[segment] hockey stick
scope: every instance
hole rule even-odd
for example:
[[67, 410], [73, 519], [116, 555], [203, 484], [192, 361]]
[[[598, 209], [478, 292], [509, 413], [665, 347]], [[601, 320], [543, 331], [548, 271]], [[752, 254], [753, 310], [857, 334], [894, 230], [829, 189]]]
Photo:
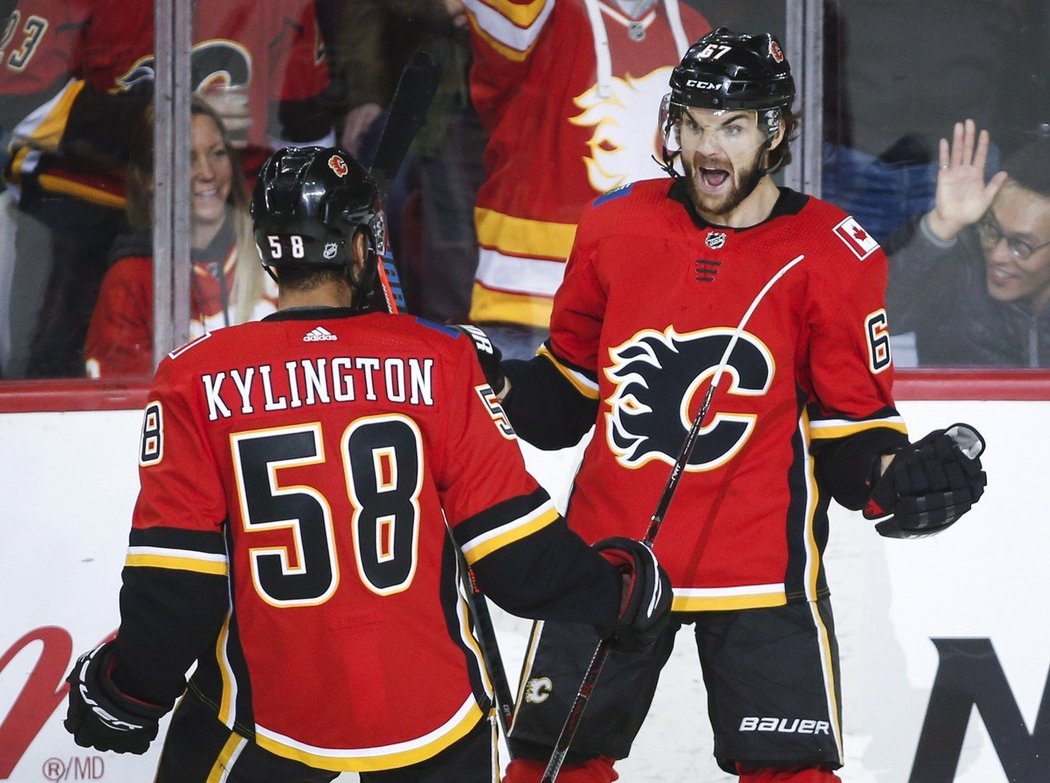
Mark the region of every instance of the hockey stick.
[[[720, 359], [699, 410], [693, 421], [686, 438], [674, 463], [669, 477], [642, 542], [652, 548], [667, 511], [698, 438], [715, 392], [738, 340], [750, 318], [763, 298], [778, 280], [803, 259], [805, 255], [799, 255], [787, 263], [770, 278], [751, 303], [732, 335]], [[597, 646], [570, 709], [540, 783], [554, 783], [566, 756], [592, 692], [611, 649], [609, 643], [603, 639]]]
[[[403, 69], [393, 95], [369, 171], [376, 179], [381, 193], [385, 195], [390, 185], [394, 181], [414, 138], [425, 122], [428, 111], [441, 79], [442, 66], [430, 53], [417, 49]], [[387, 311], [396, 314], [407, 307], [397, 269], [390, 251], [389, 237], [386, 237], [384, 252], [378, 265], [378, 275]]]

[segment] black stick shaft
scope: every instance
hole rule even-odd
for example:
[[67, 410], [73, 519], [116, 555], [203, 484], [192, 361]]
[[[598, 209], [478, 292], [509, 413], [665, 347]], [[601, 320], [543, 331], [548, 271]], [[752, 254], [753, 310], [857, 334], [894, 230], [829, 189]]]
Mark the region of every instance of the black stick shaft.
[[483, 656], [493, 688], [499, 723], [505, 739], [508, 739], [508, 754], [509, 752], [509, 733], [513, 712], [514, 701], [498, 644], [487, 601], [476, 585], [472, 571], [468, 571], [472, 597], [471, 602], [475, 620], [476, 631], [482, 650]]

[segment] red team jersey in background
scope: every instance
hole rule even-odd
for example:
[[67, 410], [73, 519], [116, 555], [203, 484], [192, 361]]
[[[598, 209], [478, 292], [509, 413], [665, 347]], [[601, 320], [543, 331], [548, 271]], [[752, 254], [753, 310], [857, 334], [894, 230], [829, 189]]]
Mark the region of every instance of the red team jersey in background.
[[616, 3], [597, 0], [465, 0], [471, 25], [474, 61], [470, 77], [473, 103], [490, 138], [485, 153], [485, 180], [478, 193], [475, 220], [480, 250], [470, 318], [476, 321], [505, 321], [547, 327], [553, 294], [560, 283], [580, 212], [596, 196], [634, 180], [656, 176], [660, 147], [658, 115], [661, 97], [668, 92], [669, 74], [691, 43], [712, 28], [697, 12], [675, 0], [660, 0], [637, 21], [627, 18]]
[[[141, 485], [124, 573], [118, 658], [144, 693], [177, 692], [188, 661], [173, 660], [173, 641], [207, 648], [191, 683], [225, 723], [274, 753], [330, 770], [371, 770], [411, 764], [433, 756], [467, 733], [488, 713], [490, 691], [451, 571], [457, 568], [446, 527], [446, 518], [471, 565], [560, 519], [547, 494], [525, 473], [515, 438], [478, 367], [470, 339], [406, 316], [317, 317], [277, 314], [267, 320], [216, 331], [176, 351], [161, 363], [147, 404], [140, 461]], [[154, 631], [158, 605], [181, 614]], [[222, 584], [200, 582], [229, 574], [233, 616]]]
[[887, 265], [880, 247], [852, 218], [830, 204], [784, 189], [770, 218], [748, 229], [735, 229], [705, 224], [666, 179], [640, 182], [601, 198], [582, 216], [563, 284], [555, 298], [549, 351], [542, 349], [582, 395], [600, 401], [596, 429], [575, 482], [568, 517], [571, 527], [590, 541], [623, 532], [624, 520], [633, 520], [641, 537], [666, 484], [670, 470], [730, 338], [752, 300], [781, 267], [800, 254], [805, 256], [765, 296], [745, 327], [712, 402], [711, 412], [661, 528], [654, 550], [673, 581], [675, 610], [738, 609], [812, 600], [827, 591], [821, 560], [827, 537], [827, 497], [817, 490], [810, 444], [874, 428], [906, 431], [891, 398], [892, 374], [883, 297]]
[[[76, 157], [55, 155], [76, 97], [85, 86], [103, 93], [122, 93], [152, 79], [154, 72], [154, 6], [146, 0], [20, 0], [6, 34], [0, 81], [0, 95], [20, 108], [5, 127], [14, 129], [15, 144], [10, 176], [16, 185], [32, 175], [44, 190], [61, 193], [118, 208], [124, 203], [120, 173]], [[194, 17], [191, 82], [194, 90], [214, 81], [247, 86], [251, 118], [248, 158], [258, 164], [272, 146], [269, 138], [281, 137], [276, 108], [282, 103], [315, 98], [328, 83], [327, 65], [320, 42], [312, 0], [232, 0], [196, 6]]]
[[[115, 260], [105, 275], [92, 315], [85, 342], [84, 354], [87, 376], [92, 377], [130, 376], [147, 379], [153, 370], [153, 339], [154, 293], [152, 243], [149, 237], [133, 237], [138, 241], [125, 252], [114, 254]], [[189, 337], [196, 338], [205, 332], [249, 320], [257, 320], [275, 311], [277, 302], [276, 288], [268, 276], [264, 278], [264, 290], [248, 320], [240, 318], [231, 297], [238, 272], [238, 249], [233, 232], [227, 224], [207, 248], [191, 251], [190, 320]]]

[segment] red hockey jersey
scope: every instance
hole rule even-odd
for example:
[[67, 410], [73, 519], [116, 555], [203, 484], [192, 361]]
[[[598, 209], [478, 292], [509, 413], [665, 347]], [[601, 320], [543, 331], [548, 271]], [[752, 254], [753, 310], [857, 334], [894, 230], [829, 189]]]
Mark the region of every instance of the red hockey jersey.
[[906, 429], [891, 400], [892, 371], [884, 297], [887, 263], [879, 245], [849, 216], [831, 204], [784, 189], [769, 219], [742, 230], [706, 224], [667, 179], [643, 181], [600, 198], [582, 217], [564, 282], [555, 298], [548, 356], [581, 394], [599, 401], [596, 429], [575, 482], [567, 519], [589, 541], [612, 535], [643, 535], [720, 359], [746, 310], [767, 282], [790, 261], [802, 256], [759, 302], [733, 350], [701, 433], [656, 541], [655, 550], [675, 586], [674, 610], [685, 611], [765, 606], [812, 599], [826, 590], [821, 558], [827, 537], [827, 498], [815, 481], [811, 444], [875, 428]]
[[[12, 133], [14, 144], [10, 177], [17, 186], [27, 176], [35, 176], [43, 189], [118, 207], [124, 202], [120, 171], [108, 171], [92, 161], [56, 155], [75, 100], [85, 85], [101, 93], [122, 93], [152, 79], [155, 71], [153, 3], [141, 0], [20, 0], [4, 41], [0, 88], [4, 101], [15, 101], [22, 109]], [[272, 147], [270, 139], [282, 135], [270, 118], [277, 116], [277, 104], [316, 97], [328, 83], [327, 65], [320, 42], [312, 0], [238, 0], [201, 6], [194, 15], [191, 82], [194, 90], [216, 81], [247, 86], [251, 125], [247, 142], [256, 157]]]
[[345, 310], [319, 309], [282, 311], [264, 320], [213, 332], [172, 353], [160, 365], [146, 406], [139, 460], [141, 483], [124, 571], [116, 664], [143, 697], [167, 704], [179, 694], [189, 658], [200, 660], [190, 685], [216, 708], [219, 720], [276, 754], [329, 770], [380, 770], [416, 763], [439, 753], [475, 727], [490, 707], [490, 690], [461, 594], [459, 564], [448, 530], [482, 584], [495, 560], [501, 577], [516, 568], [531, 542], [543, 539], [549, 545], [519, 578], [498, 579], [529, 606], [575, 600], [567, 619], [607, 622], [617, 615], [620, 587], [619, 573], [567, 529], [547, 495], [525, 471], [514, 435], [480, 370], [470, 341], [458, 332], [404, 316], [372, 314], [349, 317]]
[[[107, 271], [94, 307], [85, 342], [84, 354], [86, 374], [91, 377], [133, 376], [147, 378], [153, 370], [154, 285], [151, 247], [139, 247], [138, 251], [119, 257]], [[190, 336], [196, 338], [209, 331], [241, 322], [231, 298], [237, 274], [237, 244], [231, 244], [233, 231], [222, 231], [213, 246], [201, 251], [193, 251], [191, 270]], [[263, 277], [263, 290], [248, 320], [257, 320], [275, 311], [277, 302], [276, 290], [271, 281], [259, 268], [248, 271]], [[144, 244], [149, 237], [140, 237]]]
[[634, 180], [656, 176], [659, 170], [652, 157], [661, 153], [658, 119], [660, 100], [668, 91], [669, 74], [691, 43], [711, 28], [697, 12], [676, 0], [660, 0], [637, 20], [626, 17], [616, 3], [599, 0], [465, 0], [471, 25], [474, 62], [470, 77], [473, 102], [490, 137], [485, 153], [486, 178], [478, 193], [475, 220], [480, 250], [472, 302], [472, 321], [508, 321], [546, 327], [550, 316], [551, 300], [560, 282], [581, 210], [593, 197]]

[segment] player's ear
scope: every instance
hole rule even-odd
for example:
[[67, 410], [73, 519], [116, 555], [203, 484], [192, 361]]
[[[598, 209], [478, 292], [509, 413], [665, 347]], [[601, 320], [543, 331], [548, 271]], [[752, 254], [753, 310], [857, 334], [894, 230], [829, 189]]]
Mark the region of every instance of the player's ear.
[[352, 241], [352, 265], [351, 272], [354, 280], [359, 280], [365, 269], [369, 251], [368, 241], [364, 231], [358, 231], [355, 235]]

